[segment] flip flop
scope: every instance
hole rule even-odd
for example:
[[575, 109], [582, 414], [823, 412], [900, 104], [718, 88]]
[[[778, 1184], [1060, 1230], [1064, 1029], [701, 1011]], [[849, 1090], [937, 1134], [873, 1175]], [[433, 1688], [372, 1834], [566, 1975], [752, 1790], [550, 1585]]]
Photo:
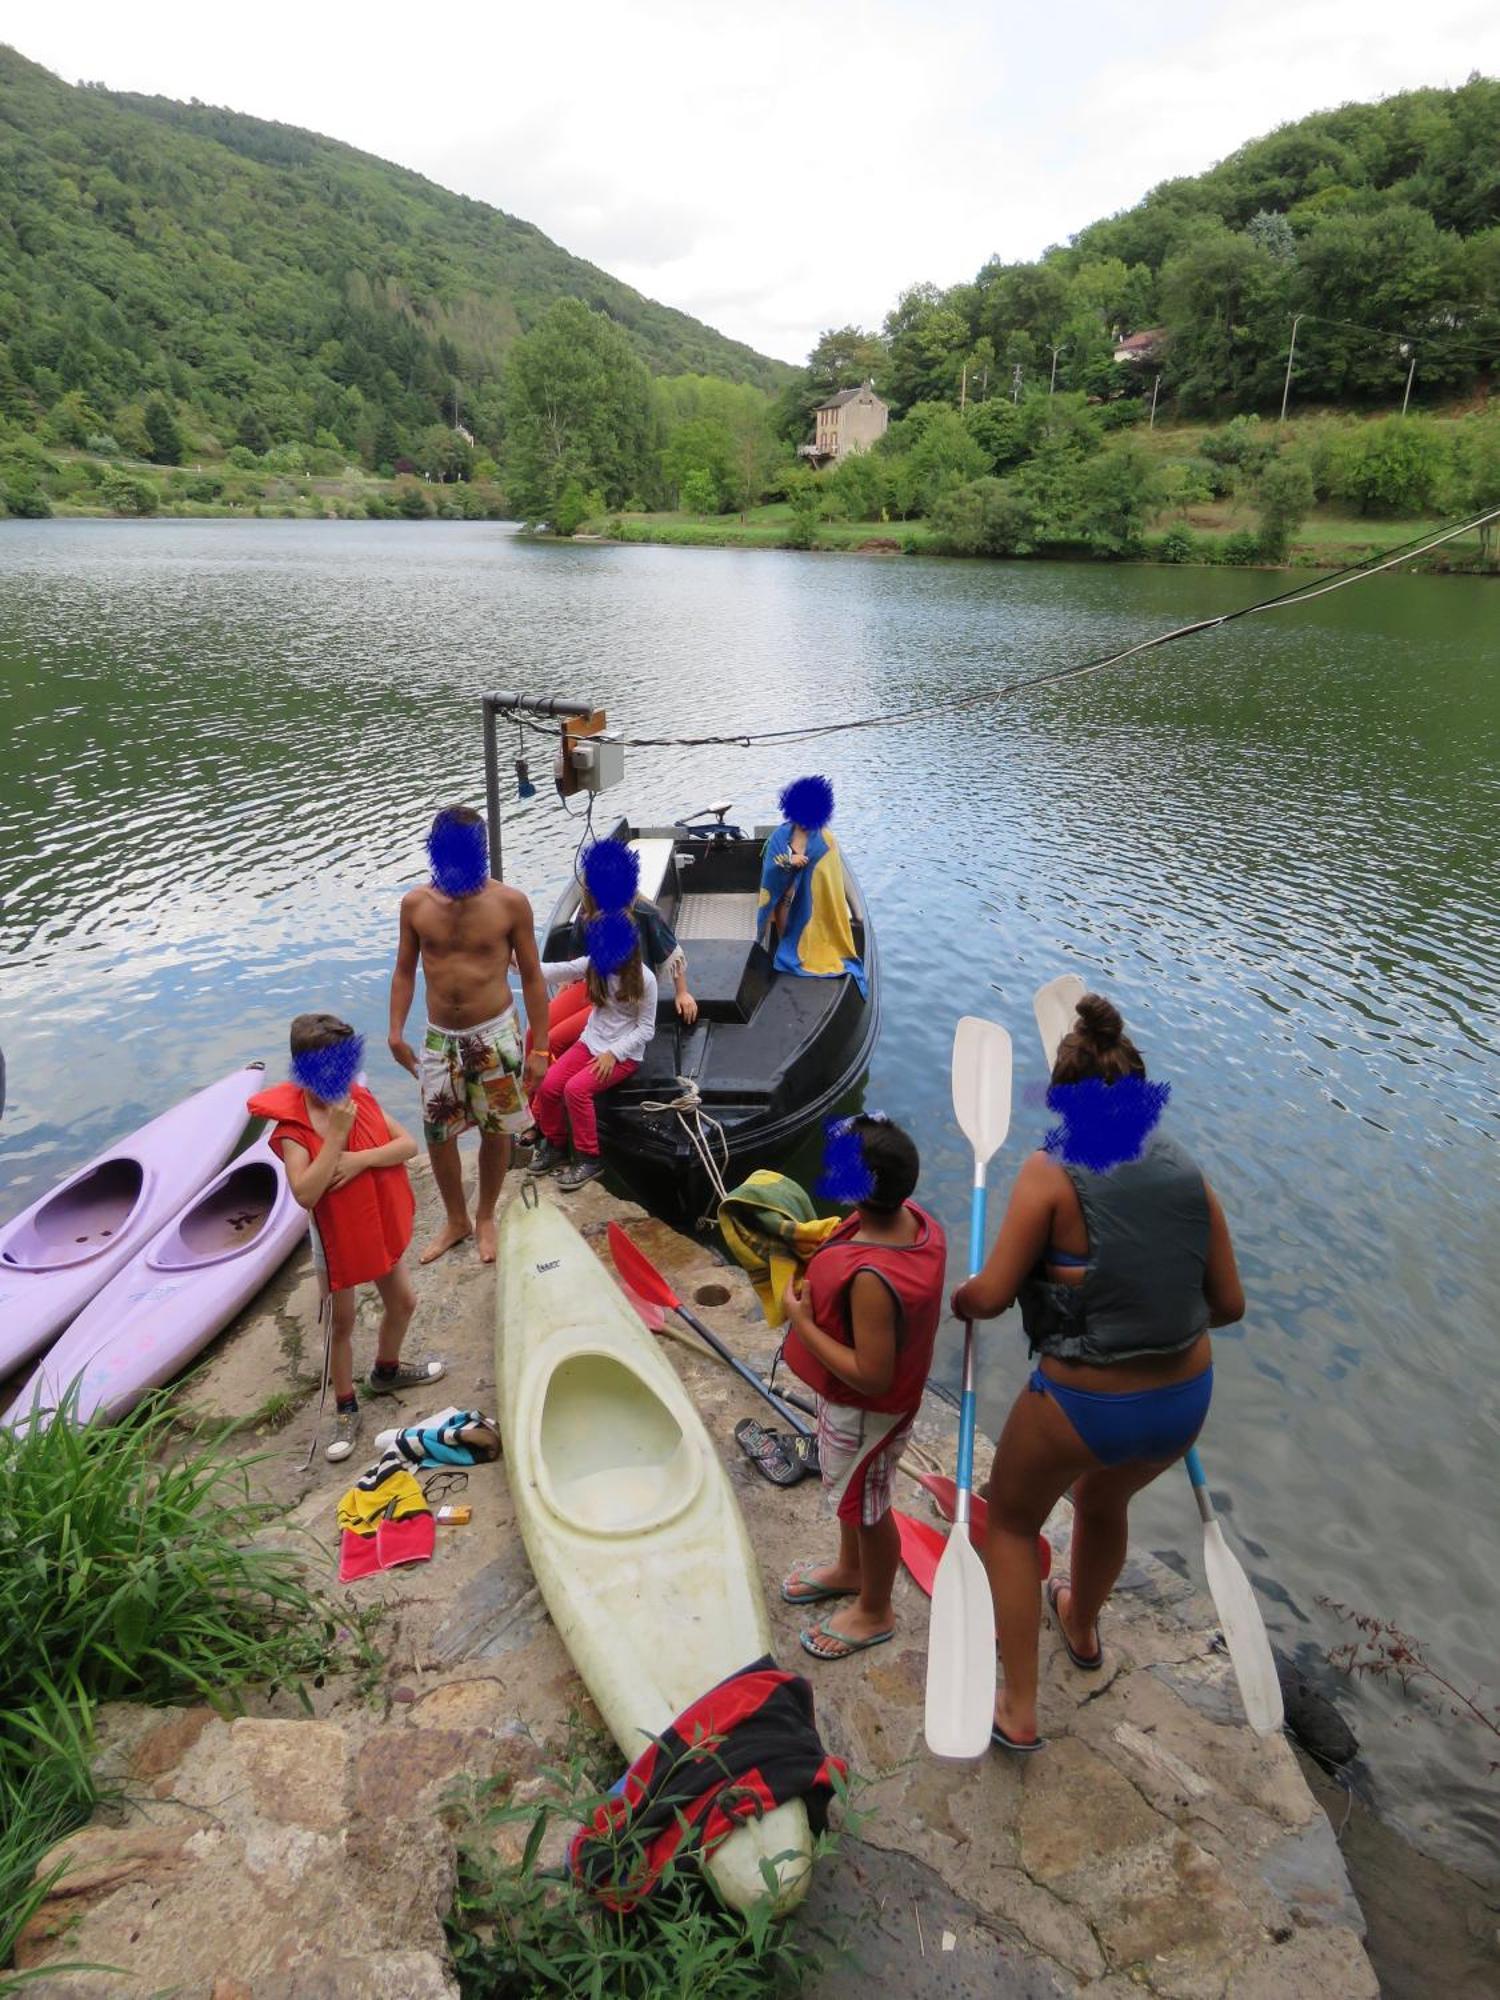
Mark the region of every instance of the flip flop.
[[789, 1487], [798, 1483], [807, 1475], [808, 1467], [794, 1457], [779, 1434], [764, 1427], [754, 1419], [744, 1418], [735, 1424], [733, 1433], [737, 1443], [764, 1477], [773, 1484], [782, 1487]]
[[[888, 1642], [894, 1635], [894, 1628], [863, 1639], [852, 1639], [831, 1630], [828, 1620], [824, 1619], [798, 1635], [803, 1650], [816, 1660], [830, 1663], [840, 1661], [860, 1652]], [[820, 1649], [811, 1642], [816, 1636], [832, 1641], [839, 1650], [831, 1652]]]
[[790, 1451], [795, 1460], [802, 1464], [807, 1475], [820, 1477], [821, 1473], [817, 1437], [813, 1435], [805, 1437], [794, 1434], [790, 1440]]
[[1087, 1672], [1094, 1672], [1101, 1669], [1103, 1662], [1102, 1644], [1093, 1655], [1083, 1655], [1076, 1651], [1071, 1642], [1058, 1609], [1057, 1598], [1061, 1588], [1068, 1587], [1071, 1591], [1071, 1579], [1065, 1575], [1049, 1579], [1046, 1589], [1046, 1601], [1071, 1662], [1076, 1669]]
[[[856, 1596], [857, 1591], [814, 1584], [803, 1572], [818, 1565], [810, 1563], [800, 1564], [782, 1581], [781, 1594], [785, 1602], [796, 1605], [808, 1605], [832, 1599]], [[807, 1587], [804, 1591], [797, 1592], [788, 1587], [798, 1582], [804, 1583]]]
[[1037, 1753], [1047, 1747], [1047, 1739], [1039, 1736], [1028, 1741], [1024, 1741], [1012, 1738], [996, 1724], [992, 1726], [991, 1741], [995, 1746], [1018, 1755], [1028, 1755]]

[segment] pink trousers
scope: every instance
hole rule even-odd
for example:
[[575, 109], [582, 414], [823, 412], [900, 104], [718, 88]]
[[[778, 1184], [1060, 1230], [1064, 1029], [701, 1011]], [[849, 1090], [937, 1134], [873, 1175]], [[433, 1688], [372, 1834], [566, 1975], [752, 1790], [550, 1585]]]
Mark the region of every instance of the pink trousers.
[[579, 1039], [550, 1066], [532, 1101], [536, 1124], [551, 1144], [562, 1146], [570, 1126], [576, 1151], [585, 1156], [597, 1156], [600, 1150], [594, 1097], [632, 1075], [639, 1065], [632, 1061], [617, 1061], [608, 1083], [601, 1082], [593, 1068], [594, 1058]]

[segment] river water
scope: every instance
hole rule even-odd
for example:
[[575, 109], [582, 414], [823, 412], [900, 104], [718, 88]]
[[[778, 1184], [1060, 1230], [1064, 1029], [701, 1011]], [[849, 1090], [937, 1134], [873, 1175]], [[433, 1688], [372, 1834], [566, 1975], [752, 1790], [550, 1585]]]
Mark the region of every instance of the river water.
[[[1030, 1000], [1035, 985], [1068, 965], [1118, 1000], [1154, 1074], [1173, 1083], [1170, 1124], [1203, 1161], [1231, 1220], [1250, 1303], [1245, 1324], [1218, 1336], [1219, 1390], [1202, 1449], [1227, 1530], [1257, 1582], [1277, 1644], [1313, 1659], [1349, 1635], [1320, 1597], [1398, 1622], [1456, 1683], [1500, 1682], [1500, 1260], [1496, 1190], [1500, 590], [1483, 580], [1391, 576], [1185, 641], [1120, 669], [969, 712], [792, 750], [633, 751], [610, 806], [650, 820], [733, 796], [744, 819], [766, 816], [787, 777], [822, 768], [838, 788], [837, 828], [875, 909], [884, 964], [884, 1029], [866, 1099], [911, 1126], [924, 1151], [924, 1193], [963, 1245], [969, 1168], [948, 1111], [948, 1053], [956, 1015], [983, 1012], [1007, 1024], [1017, 1049], [1013, 1135], [992, 1172], [992, 1209], [1047, 1120]], [[629, 733], [677, 735], [784, 727], [922, 703], [1065, 665], [1269, 593], [1275, 580], [1238, 573], [533, 544], [498, 526], [157, 521], [0, 525], [0, 1037], [11, 1076], [0, 1140], [0, 1215], [189, 1089], [258, 1054], [277, 1071], [291, 1014], [327, 1005], [371, 1032], [372, 1080], [409, 1122], [417, 1106], [380, 1044], [399, 889], [421, 871], [423, 827], [439, 802], [482, 798], [479, 692], [511, 685], [594, 697]], [[1375, 1799], [1427, 1848], [1477, 1869], [1492, 1867], [1500, 1801], [1485, 1732], [1364, 1680], [1342, 1697], [1363, 1738]], [[545, 782], [534, 800], [506, 799], [505, 873], [546, 910], [579, 837]], [[1154, 1548], [1196, 1551], [1198, 1526], [1185, 1481], [1170, 1476], [1138, 1504], [1135, 1531]], [[980, 1418], [993, 1432], [1026, 1373], [1015, 1318], [986, 1330]], [[955, 1375], [958, 1329], [947, 1328], [939, 1367]]]

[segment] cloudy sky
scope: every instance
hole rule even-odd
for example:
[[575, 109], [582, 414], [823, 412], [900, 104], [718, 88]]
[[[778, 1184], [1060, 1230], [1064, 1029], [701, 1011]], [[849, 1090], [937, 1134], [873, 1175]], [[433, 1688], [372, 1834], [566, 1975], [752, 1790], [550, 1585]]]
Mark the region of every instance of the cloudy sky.
[[57, 0], [0, 26], [0, 34], [65, 78], [216, 103], [328, 133], [532, 221], [567, 248], [764, 351], [797, 362], [824, 326], [877, 323], [906, 283], [967, 279], [988, 256], [1029, 257], [1095, 218], [1132, 203], [1164, 176], [1197, 171], [1273, 125], [1329, 105], [1500, 70], [1500, 5], [1484, 0], [1203, 0], [1191, 9], [1161, 0], [1084, 0], [1029, 10], [972, 0], [575, 0], [556, 6], [453, 0], [447, 7], [270, 0], [251, 8], [209, 8], [196, 1]]

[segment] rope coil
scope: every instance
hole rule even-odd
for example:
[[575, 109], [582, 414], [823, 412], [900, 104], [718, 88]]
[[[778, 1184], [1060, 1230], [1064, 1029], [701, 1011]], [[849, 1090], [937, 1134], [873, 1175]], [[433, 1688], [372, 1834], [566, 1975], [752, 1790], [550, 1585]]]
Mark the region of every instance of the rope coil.
[[[727, 1197], [728, 1191], [725, 1179], [729, 1164], [729, 1148], [722, 1124], [704, 1109], [698, 1085], [695, 1080], [679, 1076], [675, 1079], [680, 1093], [670, 1100], [644, 1100], [638, 1108], [646, 1114], [675, 1114], [680, 1127], [691, 1143], [715, 1193], [715, 1207]], [[722, 1172], [714, 1158], [710, 1133], [716, 1135], [723, 1162]], [[700, 1226], [712, 1223], [715, 1214], [706, 1212], [700, 1221]]]

